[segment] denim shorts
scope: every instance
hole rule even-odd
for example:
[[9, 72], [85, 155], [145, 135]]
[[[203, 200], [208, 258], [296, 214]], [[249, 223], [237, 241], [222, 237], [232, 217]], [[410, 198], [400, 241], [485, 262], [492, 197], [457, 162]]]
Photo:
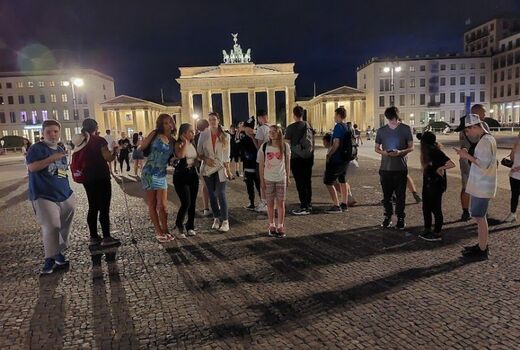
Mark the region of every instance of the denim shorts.
[[482, 198], [471, 196], [470, 203], [470, 213], [472, 217], [478, 218], [482, 218], [486, 216], [490, 199], [488, 198]]

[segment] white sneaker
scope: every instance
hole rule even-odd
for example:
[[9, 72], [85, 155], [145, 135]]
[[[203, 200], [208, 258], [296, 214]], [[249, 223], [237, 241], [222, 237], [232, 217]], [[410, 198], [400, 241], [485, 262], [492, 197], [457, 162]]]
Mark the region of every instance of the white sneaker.
[[212, 226], [212, 229], [218, 230], [220, 226], [220, 220], [217, 218], [215, 218]]
[[267, 207], [265, 203], [264, 202], [260, 202], [256, 208], [255, 209], [256, 212], [263, 213], [267, 212]]
[[192, 229], [191, 229], [187, 231], [187, 235], [191, 237], [196, 235], [196, 231]]
[[228, 220], [224, 220], [222, 223], [222, 224], [218, 230], [221, 232], [228, 232], [230, 228], [229, 227], [229, 222]]
[[507, 217], [502, 221], [507, 223], [516, 222], [517, 218], [516, 214], [514, 213], [509, 213]]
[[183, 239], [187, 238], [186, 234], [183, 232], [179, 232], [177, 235], [178, 238], [182, 238]]
[[208, 217], [208, 216], [212, 215], [212, 210], [210, 209], [204, 209], [203, 211], [203, 215], [204, 217]]

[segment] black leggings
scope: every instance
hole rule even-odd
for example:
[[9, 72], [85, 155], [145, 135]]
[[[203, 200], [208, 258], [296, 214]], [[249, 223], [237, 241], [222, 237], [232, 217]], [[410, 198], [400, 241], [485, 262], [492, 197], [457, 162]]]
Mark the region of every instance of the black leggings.
[[435, 219], [435, 223], [434, 232], [439, 233], [441, 232], [443, 224], [442, 199], [443, 193], [443, 189], [434, 187], [427, 188], [423, 185], [422, 198], [422, 208], [423, 212], [424, 222], [425, 229], [431, 229], [432, 225], [432, 214]]
[[110, 178], [97, 180], [83, 184], [87, 195], [89, 208], [88, 207], [87, 221], [91, 238], [97, 238], [98, 236], [97, 227], [98, 213], [99, 211], [99, 221], [102, 229], [103, 237], [110, 237], [110, 219], [109, 215], [111, 198], [111, 185]]
[[195, 169], [180, 174], [174, 174], [173, 183], [181, 203], [176, 220], [176, 227], [182, 232], [184, 229], [184, 221], [187, 211], [188, 217], [185, 228], [188, 230], [194, 229], [194, 222], [195, 216], [197, 195], [199, 186], [199, 179]]
[[130, 171], [129, 157], [129, 153], [127, 152], [120, 152], [119, 156], [119, 160], [121, 172], [123, 172], [123, 163], [126, 162], [127, 166], [127, 171]]
[[516, 213], [517, 207], [518, 207], [520, 192], [520, 180], [510, 177], [511, 197], [510, 207], [512, 213]]
[[246, 184], [247, 191], [249, 200], [251, 205], [254, 205], [255, 199], [255, 186], [260, 196], [260, 182], [258, 174], [255, 172], [248, 172], [244, 171], [244, 180]]

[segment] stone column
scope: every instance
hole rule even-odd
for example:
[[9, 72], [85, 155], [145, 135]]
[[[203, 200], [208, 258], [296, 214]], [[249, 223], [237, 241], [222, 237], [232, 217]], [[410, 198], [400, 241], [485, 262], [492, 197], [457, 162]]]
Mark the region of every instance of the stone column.
[[285, 91], [286, 103], [286, 126], [290, 124], [292, 120], [292, 111], [295, 105], [295, 87], [293, 86], [289, 86], [291, 87], [286, 87]]
[[121, 117], [120, 114], [119, 109], [116, 109], [115, 114], [116, 124], [116, 135], [113, 135], [114, 137], [122, 131], [122, 125], [120, 117]]
[[231, 100], [231, 96], [230, 91], [231, 90], [227, 89], [222, 91], [222, 104], [223, 114], [221, 122], [225, 127], [229, 127], [231, 124], [233, 119], [232, 117]]
[[256, 109], [257, 111], [256, 104], [256, 93], [254, 89], [249, 89], [248, 92], [248, 104], [249, 116], [256, 116]]
[[212, 109], [211, 91], [207, 90], [202, 92], [202, 115], [199, 117], [203, 118], [207, 117], [207, 116]]
[[[181, 107], [182, 105], [181, 115], [178, 122], [183, 123], [190, 122], [191, 120], [191, 115], [190, 110], [193, 106], [193, 102], [190, 103], [190, 98], [192, 95], [191, 91], [181, 90]], [[149, 116], [150, 114], [150, 118], [152, 118], [152, 111], [150, 111]]]
[[269, 120], [272, 124], [276, 124], [277, 120], [276, 117], [276, 105], [275, 90], [268, 87], [267, 92], [267, 103]]

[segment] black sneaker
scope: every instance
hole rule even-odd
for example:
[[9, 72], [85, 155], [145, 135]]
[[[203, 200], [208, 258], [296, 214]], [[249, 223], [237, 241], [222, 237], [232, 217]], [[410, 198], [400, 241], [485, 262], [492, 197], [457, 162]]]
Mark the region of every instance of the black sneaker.
[[253, 204], [251, 204], [247, 206], [244, 206], [244, 208], [251, 211], [255, 211], [256, 206]]
[[404, 218], [398, 218], [396, 226], [396, 229], [400, 230], [404, 230], [405, 228], [406, 227]]
[[102, 241], [101, 237], [97, 236], [98, 237], [91, 237], [90, 239], [89, 246], [91, 247], [95, 246], [100, 245]]
[[476, 247], [472, 247], [471, 249], [466, 250], [462, 252], [463, 257], [469, 259], [480, 261], [486, 260], [488, 259], [489, 247], [486, 247], [486, 249], [482, 251], [478, 245]]
[[343, 211], [347, 211], [348, 209], [348, 205], [346, 203], [342, 203], [341, 202], [340, 207]]
[[470, 220], [471, 218], [471, 214], [470, 216], [469, 212], [465, 211], [462, 215], [460, 221], [465, 222]]
[[442, 235], [441, 237], [440, 233], [436, 233], [428, 230], [418, 236], [425, 241], [435, 242], [433, 241], [442, 241]]
[[413, 192], [412, 194], [416, 202], [417, 203], [418, 203], [422, 202], [422, 198], [416, 193], [418, 192]]
[[58, 266], [65, 266], [69, 264], [69, 262], [62, 253], [60, 253], [55, 256], [55, 264]]
[[292, 214], [295, 215], [299, 216], [302, 215], [308, 215], [310, 214], [310, 210], [309, 210], [305, 208], [300, 208], [302, 209], [296, 209], [292, 211]]
[[343, 212], [343, 211], [340, 206], [336, 206], [334, 205], [328, 209], [324, 211], [328, 214], [338, 214]]
[[100, 245], [103, 247], [108, 247], [117, 246], [121, 245], [121, 241], [118, 239], [111, 237], [104, 237]]
[[391, 217], [385, 216], [382, 225], [381, 223], [381, 227], [386, 228], [390, 228], [392, 226], [391, 223]]
[[53, 273], [56, 266], [55, 264], [55, 260], [51, 258], [46, 258], [44, 264], [44, 266], [41, 271], [40, 275], [44, 275], [51, 274]]
[[462, 250], [460, 251], [463, 252], [477, 249], [478, 247], [479, 249], [479, 245], [477, 242], [477, 244], [469, 246], [464, 246]]

